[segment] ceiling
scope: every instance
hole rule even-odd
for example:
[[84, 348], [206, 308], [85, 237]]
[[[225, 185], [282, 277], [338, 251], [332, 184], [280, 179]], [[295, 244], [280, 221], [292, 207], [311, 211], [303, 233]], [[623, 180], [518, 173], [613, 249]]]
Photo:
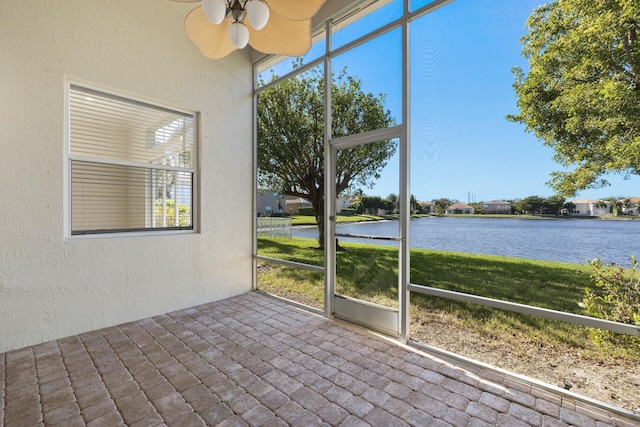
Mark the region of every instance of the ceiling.
[[[326, 0], [326, 2], [312, 20], [312, 30], [322, 25], [330, 18], [338, 19], [348, 14], [351, 21], [358, 16], [359, 12], [370, 6], [379, 7], [391, 1], [392, 0]], [[201, 4], [199, 1], [188, 3], [178, 1], [164, 0], [159, 0], [178, 11], [184, 20], [189, 12]], [[252, 51], [252, 58], [254, 61], [264, 56], [263, 53], [255, 51], [249, 46], [246, 47]], [[295, 1], [305, 1], [303, 0], [292, 0]]]
[[[315, 26], [323, 22], [328, 18], [338, 16], [345, 11], [350, 9], [362, 3], [371, 3], [371, 0], [327, 0], [326, 2], [314, 19], [311, 26]], [[181, 12], [182, 15], [186, 17], [188, 13], [201, 3], [199, 2], [188, 3], [168, 0], [160, 0]], [[304, 1], [302, 0], [294, 0], [297, 1]]]

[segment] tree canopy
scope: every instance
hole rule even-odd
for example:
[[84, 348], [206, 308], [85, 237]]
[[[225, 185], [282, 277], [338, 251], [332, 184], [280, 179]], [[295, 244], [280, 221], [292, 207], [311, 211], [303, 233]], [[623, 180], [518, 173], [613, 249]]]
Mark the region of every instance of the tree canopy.
[[514, 85], [518, 98], [519, 114], [507, 117], [511, 120], [522, 123], [547, 145], [554, 149], [554, 158], [565, 169], [553, 173], [549, 185], [559, 194], [567, 197], [574, 196], [578, 190], [606, 186], [608, 174], [621, 174], [626, 178], [640, 173], [640, 39], [640, 2], [636, 0], [555, 0], [534, 10], [526, 22], [528, 31], [522, 39], [522, 54], [529, 62], [529, 72], [514, 68], [516, 79]]
[[446, 198], [438, 198], [440, 199], [436, 199], [432, 200], [433, 210], [434, 213], [440, 215], [446, 213], [447, 208], [456, 202], [457, 201]]
[[535, 215], [541, 209], [544, 204], [545, 200], [541, 196], [533, 195], [535, 196], [530, 196], [516, 202], [515, 205], [516, 210], [522, 213]]
[[389, 198], [383, 199], [378, 196], [362, 196], [359, 201], [359, 205], [364, 210], [362, 211], [371, 214], [376, 215], [379, 209], [384, 209], [389, 213], [393, 212], [395, 206], [395, 202]]
[[[259, 186], [277, 191], [281, 194], [305, 198], [311, 202], [318, 226], [320, 247], [324, 245], [324, 119], [324, 75], [319, 69], [313, 69], [268, 88], [258, 96], [258, 152], [257, 157]], [[345, 69], [332, 79], [332, 138], [340, 137], [393, 126], [395, 122], [389, 110], [385, 110], [385, 96], [366, 93], [362, 88], [360, 80], [347, 74]], [[378, 142], [339, 150], [336, 160], [336, 195], [344, 192], [352, 186], [371, 187], [396, 149], [395, 141], [385, 140]]]
[[549, 214], [557, 215], [561, 214], [566, 207], [566, 198], [559, 196], [555, 195], [550, 197], [549, 197], [544, 200], [541, 209], [542, 213]]

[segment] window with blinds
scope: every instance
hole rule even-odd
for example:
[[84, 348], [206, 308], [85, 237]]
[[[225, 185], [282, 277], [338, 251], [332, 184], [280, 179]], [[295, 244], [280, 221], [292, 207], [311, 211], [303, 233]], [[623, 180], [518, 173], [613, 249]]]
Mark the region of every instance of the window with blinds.
[[69, 88], [69, 155], [71, 194], [71, 235], [160, 230], [193, 230], [196, 124], [194, 115], [72, 84]]

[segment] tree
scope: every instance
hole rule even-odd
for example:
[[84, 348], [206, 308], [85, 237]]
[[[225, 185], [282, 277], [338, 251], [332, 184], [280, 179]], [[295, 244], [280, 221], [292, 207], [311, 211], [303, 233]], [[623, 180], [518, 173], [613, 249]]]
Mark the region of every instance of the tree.
[[623, 198], [619, 200], [620, 204], [620, 210], [619, 212], [626, 215], [628, 214], [628, 209], [633, 206], [632, 205], [631, 199], [627, 197], [628, 198]]
[[384, 209], [386, 213], [387, 214], [394, 213], [397, 208], [395, 203], [388, 199], [384, 199], [383, 201], [382, 199], [382, 209]]
[[575, 212], [576, 206], [573, 202], [567, 201], [563, 206], [563, 208], [567, 214], [572, 214]]
[[[257, 113], [258, 117], [258, 181], [260, 185], [286, 195], [305, 198], [311, 202], [319, 232], [319, 246], [324, 247], [324, 96], [324, 76], [320, 70], [313, 69], [265, 90], [258, 97]], [[395, 122], [390, 112], [384, 108], [385, 96], [363, 92], [359, 79], [347, 75], [345, 69], [332, 79], [332, 138], [393, 126]], [[340, 194], [353, 185], [371, 187], [396, 149], [396, 143], [389, 140], [339, 150], [336, 161], [336, 194]], [[293, 65], [300, 66], [299, 62]]]
[[388, 200], [393, 203], [393, 207], [392, 212], [396, 213], [396, 209], [398, 209], [398, 205], [399, 201], [398, 202], [398, 197], [395, 193], [391, 193], [387, 196], [387, 200]]
[[[602, 209], [606, 209], [609, 205], [606, 200], [598, 200], [596, 204], [595, 205], [596, 208]], [[611, 213], [611, 212], [612, 211], [608, 212]]]
[[388, 206], [381, 197], [377, 196], [363, 196], [360, 200], [361, 205], [368, 214], [376, 215], [379, 209], [384, 209]]
[[440, 215], [446, 213], [446, 209], [451, 205], [455, 203], [455, 202], [449, 199], [445, 198], [440, 198], [438, 199], [432, 200], [433, 208], [433, 212], [438, 215]]
[[534, 10], [527, 21], [528, 33], [521, 39], [523, 56], [528, 60], [530, 69], [526, 74], [519, 66], [513, 69], [516, 78], [514, 86], [518, 99], [519, 114], [508, 116], [509, 120], [522, 123], [548, 146], [554, 148], [554, 158], [566, 170], [552, 173], [552, 178], [548, 183], [557, 193], [566, 197], [573, 197], [578, 190], [607, 186], [607, 174], [620, 174], [627, 178], [633, 174], [640, 174], [640, 15], [640, 3], [636, 0], [555, 0]]
[[522, 213], [529, 213], [535, 215], [540, 209], [543, 205], [544, 199], [538, 196], [529, 196], [517, 202], [517, 209]]
[[[610, 213], [614, 216], [618, 216], [622, 215], [623, 211], [623, 207], [625, 207], [625, 200], [619, 197], [609, 197], [603, 200], [608, 201], [610, 204]], [[605, 202], [604, 207], [608, 206]], [[599, 201], [599, 202], [603, 202], [604, 201]]]
[[474, 209], [474, 214], [479, 215], [483, 213], [482, 210], [482, 203], [480, 202], [469, 202], [471, 203], [467, 203]]
[[418, 211], [418, 205], [417, 200], [413, 194], [411, 194], [410, 197], [410, 203], [409, 201], [410, 208], [410, 212], [413, 213]]
[[565, 204], [566, 199], [560, 196], [554, 195], [544, 200], [542, 207], [544, 213], [556, 215], [560, 214]]
[[510, 199], [512, 200], [507, 200], [510, 204], [511, 205], [510, 214], [517, 214], [518, 212], [516, 205], [519, 199]]
[[416, 202], [417, 210], [416, 208], [417, 213], [422, 214], [429, 214], [431, 210], [430, 208], [430, 204], [428, 202], [424, 202], [418, 201]]

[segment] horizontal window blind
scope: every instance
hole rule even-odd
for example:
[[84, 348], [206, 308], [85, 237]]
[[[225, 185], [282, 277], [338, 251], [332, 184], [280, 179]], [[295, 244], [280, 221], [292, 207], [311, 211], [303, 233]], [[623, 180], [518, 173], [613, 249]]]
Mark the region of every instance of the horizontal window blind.
[[195, 119], [193, 115], [71, 84], [69, 95], [70, 140], [69, 153], [71, 184], [71, 235], [138, 231], [193, 229], [193, 187], [195, 171]]

